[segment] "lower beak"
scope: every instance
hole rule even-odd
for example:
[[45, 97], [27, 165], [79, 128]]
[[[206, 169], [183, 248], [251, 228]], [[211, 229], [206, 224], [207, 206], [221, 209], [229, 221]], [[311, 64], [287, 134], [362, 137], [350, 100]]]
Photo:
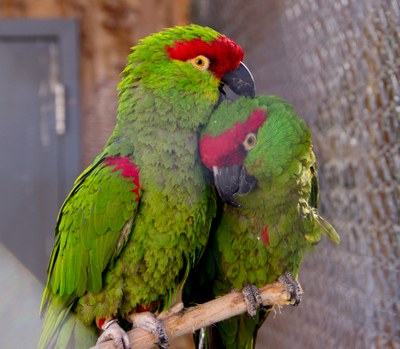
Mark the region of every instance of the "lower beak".
[[244, 195], [251, 191], [255, 187], [256, 183], [256, 179], [248, 174], [244, 166], [240, 165], [233, 165], [235, 166], [221, 168], [215, 167], [213, 169], [214, 179], [215, 185], [221, 198], [233, 206], [239, 208], [243, 207], [235, 198], [235, 196], [240, 195]]

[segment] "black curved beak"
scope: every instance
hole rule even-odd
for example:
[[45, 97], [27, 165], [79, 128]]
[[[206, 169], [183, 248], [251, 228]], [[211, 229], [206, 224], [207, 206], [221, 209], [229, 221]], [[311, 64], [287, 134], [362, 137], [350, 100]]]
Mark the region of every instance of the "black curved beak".
[[242, 61], [239, 66], [236, 70], [230, 72], [224, 75], [221, 80], [222, 83], [227, 85], [234, 93], [238, 95], [243, 96], [254, 98], [255, 96], [255, 85], [253, 77], [251, 73]]
[[248, 174], [244, 166], [240, 165], [233, 165], [235, 166], [221, 168], [215, 167], [213, 169], [214, 179], [215, 185], [221, 198], [233, 206], [239, 208], [243, 207], [235, 198], [236, 195], [244, 195], [251, 191], [255, 187], [256, 183], [256, 179]]

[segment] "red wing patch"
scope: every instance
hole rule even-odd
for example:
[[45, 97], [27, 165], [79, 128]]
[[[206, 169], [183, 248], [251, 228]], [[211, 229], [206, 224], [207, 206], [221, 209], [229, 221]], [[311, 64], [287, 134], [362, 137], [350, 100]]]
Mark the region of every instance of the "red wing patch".
[[140, 193], [139, 190], [141, 189], [139, 179], [139, 170], [136, 164], [132, 163], [128, 157], [108, 157], [104, 159], [104, 163], [108, 166], [115, 166], [112, 172], [122, 171], [121, 173], [122, 177], [127, 178], [132, 178], [132, 182], [135, 184], [135, 188], [131, 191], [136, 194], [136, 201], [139, 201], [140, 197]]
[[267, 226], [263, 226], [261, 233], [261, 237], [260, 235], [261, 240], [266, 247], [268, 247], [270, 244], [269, 236]]
[[150, 304], [142, 306], [143, 305], [138, 305], [136, 308], [136, 312], [138, 313], [147, 312], [151, 311], [152, 307], [152, 306], [151, 302]]
[[98, 318], [97, 320], [96, 318], [96, 323], [98, 328], [101, 329], [102, 329], [105, 323], [105, 320], [107, 319], [103, 318]]

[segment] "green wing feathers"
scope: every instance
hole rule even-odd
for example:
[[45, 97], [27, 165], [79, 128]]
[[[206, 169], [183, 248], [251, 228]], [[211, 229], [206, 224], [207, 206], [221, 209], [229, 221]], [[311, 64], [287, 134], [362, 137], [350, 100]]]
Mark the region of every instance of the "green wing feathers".
[[326, 220], [322, 217], [321, 216], [317, 216], [317, 220], [320, 225], [320, 226], [322, 229], [322, 233], [328, 237], [331, 241], [337, 244], [341, 243], [340, 242], [340, 237], [339, 235], [333, 226]]
[[320, 238], [320, 233], [325, 235], [333, 242], [339, 245], [340, 241], [340, 237], [333, 226], [329, 222], [319, 215], [317, 210], [319, 201], [319, 186], [317, 170], [315, 162], [310, 168], [311, 174], [312, 174], [311, 181], [311, 188], [308, 203], [313, 209], [312, 210], [314, 214], [314, 219], [317, 223], [320, 229], [315, 229], [315, 231], [320, 232], [318, 235], [317, 241], [312, 241], [312, 237], [310, 240], [310, 235], [306, 235], [306, 238], [311, 242], [318, 242]]
[[47, 286], [51, 288], [52, 292], [62, 295], [75, 294], [80, 297], [85, 291], [97, 292], [102, 288], [102, 273], [108, 264], [118, 253], [123, 246], [119, 241], [123, 237], [124, 226], [129, 223], [135, 215], [137, 210], [139, 193], [137, 184], [129, 177], [124, 178], [118, 169], [118, 165], [103, 161], [79, 180], [66, 200], [59, 214], [56, 230], [56, 240], [48, 270], [52, 275]]
[[[88, 327], [79, 320], [77, 314], [71, 311], [73, 304], [72, 299], [67, 300], [55, 295], [49, 295], [49, 302], [45, 319], [44, 318], [43, 330], [37, 346], [38, 349], [47, 348], [89, 348], [95, 344], [98, 336], [95, 326]], [[69, 303], [70, 305], [66, 307], [65, 303]], [[50, 291], [46, 288], [45, 293]]]
[[[230, 188], [238, 188], [236, 200], [243, 206], [239, 209], [226, 203], [221, 214], [220, 223], [215, 227], [216, 233], [211, 235], [207, 249], [202, 258], [211, 258], [212, 262], [201, 260], [197, 268], [204, 272], [193, 270], [187, 286], [196, 291], [191, 294], [199, 299], [198, 294], [209, 294], [210, 290], [214, 298], [228, 292], [233, 287], [239, 290], [250, 283], [259, 288], [266, 283], [276, 279], [288, 270], [296, 277], [305, 254], [325, 235], [336, 243], [340, 242], [339, 235], [330, 223], [320, 216], [318, 211], [319, 189], [315, 155], [312, 148], [311, 132], [303, 119], [297, 115], [290, 104], [276, 96], [258, 96], [253, 99], [239, 99], [231, 103], [224, 102], [215, 110], [207, 126], [202, 132], [200, 142], [200, 155], [204, 163], [214, 174], [218, 191], [229, 189], [225, 197], [230, 198]], [[268, 314], [265, 310], [259, 310], [255, 318], [251, 319], [247, 315], [239, 316], [221, 322], [208, 329], [207, 348], [251, 349], [255, 347], [257, 332]], [[248, 192], [243, 193], [241, 185], [246, 189], [252, 177], [257, 182]], [[240, 165], [240, 175], [230, 175], [235, 171]], [[208, 284], [204, 283], [201, 277], [208, 277]], [[242, 176], [247, 183], [240, 183]], [[264, 121], [259, 115], [265, 114]], [[223, 183], [222, 188], [218, 187], [219, 183]]]
[[319, 200], [319, 184], [317, 170], [316, 164], [315, 163], [310, 167], [311, 175], [312, 175], [311, 180], [311, 188], [308, 202], [310, 206], [316, 209], [318, 208]]
[[65, 201], [61, 209], [57, 219], [55, 243], [48, 267], [49, 278], [42, 298], [41, 311], [42, 316], [46, 314], [44, 329], [49, 335], [41, 334], [50, 340], [59, 326], [65, 321], [71, 308], [80, 296], [88, 291], [97, 292], [103, 287], [102, 274], [107, 267], [119, 254], [126, 242], [131, 230], [132, 221], [137, 212], [141, 191], [139, 181], [139, 170], [125, 157], [110, 157], [99, 160], [86, 170], [76, 181], [74, 187]]

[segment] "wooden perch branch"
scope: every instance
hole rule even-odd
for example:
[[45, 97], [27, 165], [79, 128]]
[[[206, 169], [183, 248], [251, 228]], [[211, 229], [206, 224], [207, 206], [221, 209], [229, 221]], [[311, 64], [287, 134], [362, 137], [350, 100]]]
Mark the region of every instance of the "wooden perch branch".
[[[159, 315], [159, 319], [163, 320], [170, 339], [171, 340], [185, 334], [192, 333], [200, 328], [209, 326], [215, 323], [235, 316], [247, 312], [247, 307], [241, 292], [233, 292], [226, 295], [200, 305], [184, 309], [182, 303], [177, 304], [167, 311]], [[290, 304], [289, 300], [290, 296], [282, 284], [278, 282], [274, 282], [263, 287], [260, 291], [264, 306], [271, 305], [285, 305]], [[154, 344], [156, 341], [154, 335], [139, 328], [135, 328], [128, 332], [131, 343], [132, 349], [146, 349], [155, 348]], [[93, 349], [115, 349], [111, 340], [92, 348]]]

